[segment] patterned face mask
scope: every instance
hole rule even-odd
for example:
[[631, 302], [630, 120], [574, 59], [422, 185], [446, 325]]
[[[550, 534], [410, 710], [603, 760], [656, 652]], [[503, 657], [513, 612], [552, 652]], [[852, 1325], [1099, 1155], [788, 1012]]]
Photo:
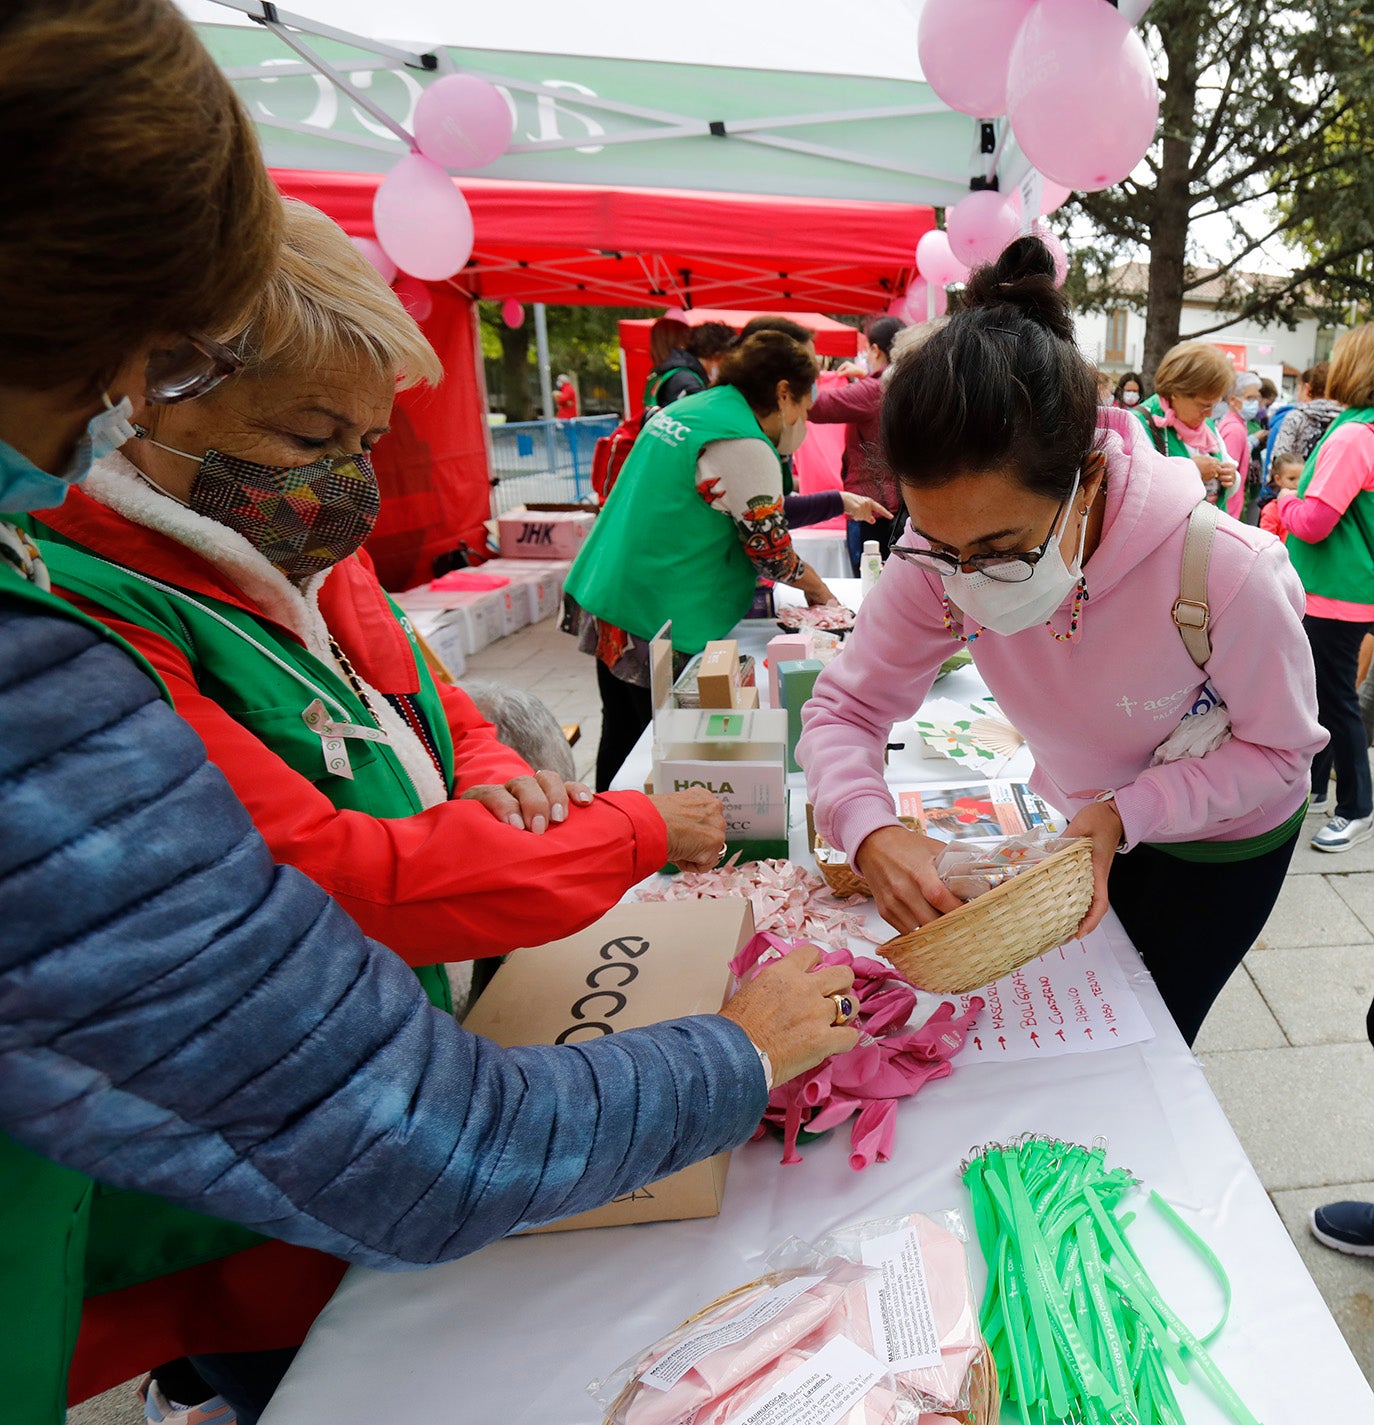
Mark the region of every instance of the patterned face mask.
[[[201, 459], [186, 502], [191, 509], [238, 532], [296, 585], [349, 557], [365, 543], [376, 525], [380, 507], [379, 491], [368, 453], [320, 459], [307, 465], [289, 468], [260, 465], [210, 449]], [[155, 441], [159, 447], [193, 460], [198, 458]]]

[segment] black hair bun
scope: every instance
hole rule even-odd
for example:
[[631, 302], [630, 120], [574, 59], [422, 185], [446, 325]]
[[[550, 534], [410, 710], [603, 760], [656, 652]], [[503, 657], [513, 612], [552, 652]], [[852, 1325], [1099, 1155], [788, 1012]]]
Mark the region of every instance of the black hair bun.
[[1074, 328], [1069, 304], [1055, 284], [1055, 269], [1053, 255], [1038, 237], [1027, 235], [1018, 238], [1008, 246], [994, 263], [979, 267], [972, 272], [965, 290], [964, 304], [966, 309], [987, 309], [1009, 306], [1062, 340], [1073, 342]]

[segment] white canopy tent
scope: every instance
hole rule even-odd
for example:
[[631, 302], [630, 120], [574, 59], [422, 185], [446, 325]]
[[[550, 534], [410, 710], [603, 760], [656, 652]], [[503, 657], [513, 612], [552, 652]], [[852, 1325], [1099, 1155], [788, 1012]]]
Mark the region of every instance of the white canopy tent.
[[262, 0], [180, 0], [260, 125], [269, 165], [280, 168], [377, 172], [402, 154], [415, 100], [433, 77], [456, 70], [482, 75], [503, 90], [515, 114], [515, 139], [506, 155], [480, 172], [491, 178], [953, 205], [975, 182], [1010, 191], [1028, 169], [1002, 121], [985, 123], [949, 110], [923, 81], [916, 54], [920, 0], [867, 0], [839, 9], [829, 0], [793, 0], [784, 8], [735, 0], [696, 0], [686, 9], [642, 0], [605, 0], [580, 8], [549, 0], [520, 0], [517, 5], [460, 7], [442, 0], [301, 0], [305, 15]]

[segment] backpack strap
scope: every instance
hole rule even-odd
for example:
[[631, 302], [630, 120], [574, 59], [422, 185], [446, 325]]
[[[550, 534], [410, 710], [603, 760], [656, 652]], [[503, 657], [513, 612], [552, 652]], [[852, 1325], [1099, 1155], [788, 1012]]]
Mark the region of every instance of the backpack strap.
[[1208, 600], [1208, 576], [1213, 543], [1219, 519], [1218, 507], [1204, 500], [1194, 506], [1189, 516], [1182, 561], [1179, 598], [1173, 606], [1172, 615], [1188, 653], [1198, 667], [1204, 669], [1211, 656], [1212, 647], [1209, 635], [1210, 611]]

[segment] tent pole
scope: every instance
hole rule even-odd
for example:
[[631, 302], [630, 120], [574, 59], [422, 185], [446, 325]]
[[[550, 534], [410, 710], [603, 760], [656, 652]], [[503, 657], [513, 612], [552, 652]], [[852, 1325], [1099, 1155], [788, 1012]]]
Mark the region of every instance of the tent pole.
[[534, 310], [537, 356], [541, 397], [543, 404], [544, 420], [554, 420], [554, 412], [546, 311], [545, 303], [534, 303]]

